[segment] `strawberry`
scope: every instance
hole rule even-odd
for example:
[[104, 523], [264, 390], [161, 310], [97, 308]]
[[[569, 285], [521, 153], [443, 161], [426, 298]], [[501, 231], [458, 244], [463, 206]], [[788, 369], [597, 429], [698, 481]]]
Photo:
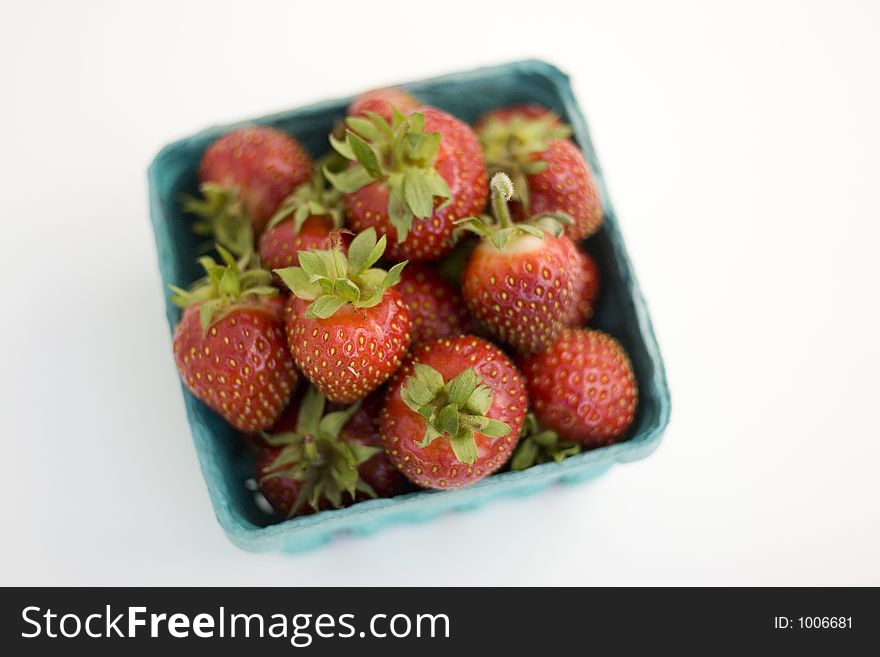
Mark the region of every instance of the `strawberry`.
[[400, 284], [396, 288], [408, 309], [411, 323], [411, 344], [417, 344], [439, 338], [455, 336], [466, 332], [469, 325], [469, 315], [459, 293], [436, 273], [424, 265], [410, 264], [402, 271]]
[[563, 330], [555, 344], [543, 354], [526, 358], [521, 365], [527, 380], [533, 411], [543, 426], [558, 433], [563, 439], [577, 441], [590, 448], [611, 444], [624, 438], [634, 418], [638, 400], [637, 384], [629, 358], [622, 347], [614, 338], [597, 330], [568, 328]]
[[581, 449], [580, 443], [560, 440], [556, 432], [549, 430], [542, 430], [534, 413], [528, 413], [520, 436], [520, 440], [517, 446], [510, 463], [511, 470], [518, 471], [526, 469], [535, 465], [552, 461], [559, 463], [567, 457], [580, 453]]
[[533, 214], [554, 213], [560, 212], [569, 215], [574, 223], [566, 227], [566, 234], [575, 241], [588, 237], [598, 231], [603, 220], [603, 213], [601, 201], [596, 183], [580, 149], [570, 140], [557, 139], [550, 142], [546, 149], [532, 155], [530, 164], [539, 164], [535, 173], [528, 174], [528, 184], [530, 191], [529, 212]]
[[377, 241], [375, 230], [361, 232], [352, 241], [346, 258], [338, 244], [329, 250], [300, 251], [299, 266], [274, 270], [293, 293], [286, 309], [286, 324], [288, 339], [295, 362], [303, 372], [329, 400], [350, 403], [365, 396], [388, 379], [398, 366], [410, 340], [410, 322], [408, 312], [400, 296], [392, 287], [398, 282], [405, 263], [398, 263], [387, 272], [373, 267], [385, 250], [386, 237]]
[[342, 410], [325, 413], [326, 400], [315, 388], [310, 386], [301, 403], [292, 407], [277, 424], [273, 434], [262, 434], [267, 447], [256, 461], [257, 480], [260, 491], [276, 512], [286, 518], [349, 505], [361, 497], [377, 497], [377, 492], [359, 475], [359, 470], [382, 453], [381, 447], [343, 439], [339, 435], [360, 410], [360, 402]]
[[514, 213], [527, 217], [540, 214], [565, 213], [574, 221], [566, 227], [566, 234], [576, 242], [598, 231], [603, 219], [603, 210], [596, 182], [580, 149], [569, 138], [571, 130], [556, 114], [534, 105], [503, 108], [489, 113], [478, 121], [477, 125], [490, 174], [500, 171], [508, 172], [513, 178], [517, 191], [515, 201], [522, 204], [523, 209]]
[[284, 301], [271, 284], [271, 274], [263, 270], [241, 271], [233, 257], [223, 247], [217, 247], [226, 264], [221, 266], [208, 257], [199, 260], [209, 276], [190, 291], [172, 288], [176, 295], [172, 301], [186, 308], [174, 332], [173, 347], [176, 365], [185, 385], [194, 395], [240, 431], [251, 432], [269, 428], [283, 411], [298, 380], [284, 334], [283, 311]]
[[510, 456], [524, 421], [527, 405], [527, 397], [521, 374], [505, 354], [493, 344], [473, 336], [460, 336], [453, 338], [443, 338], [417, 346], [391, 380], [381, 421], [382, 438], [389, 458], [411, 481], [425, 488], [451, 488], [471, 484], [499, 469]]
[[561, 234], [560, 217], [536, 217], [532, 223], [512, 223], [506, 204], [513, 192], [512, 182], [504, 173], [497, 173], [492, 180], [493, 207], [496, 217], [471, 218], [460, 222], [463, 228], [475, 232], [483, 238], [471, 254], [464, 271], [462, 289], [464, 299], [474, 316], [496, 336], [522, 353], [537, 353], [550, 346], [563, 326], [562, 320], [573, 294], [578, 273], [575, 267], [576, 248], [570, 239]]
[[598, 268], [594, 260], [587, 254], [582, 251], [578, 250], [576, 255], [577, 263], [576, 268], [575, 287], [571, 303], [564, 309], [562, 323], [566, 326], [584, 326], [592, 318], [599, 291], [600, 283]]
[[298, 252], [316, 249], [328, 249], [332, 247], [334, 236], [334, 231], [338, 228], [331, 217], [327, 215], [309, 215], [300, 223], [291, 219], [267, 228], [261, 237], [259, 247], [261, 263], [265, 268], [276, 269], [299, 265]]
[[252, 252], [254, 235], [258, 237], [283, 200], [311, 176], [312, 162], [307, 152], [297, 140], [281, 131], [269, 127], [254, 126], [235, 130], [215, 140], [204, 153], [199, 168], [200, 189], [204, 199], [187, 198], [184, 209], [199, 216], [202, 221], [195, 226], [196, 233], [215, 237], [216, 241], [238, 256]]
[[386, 122], [391, 123], [393, 116], [393, 108], [404, 114], [411, 112], [423, 104], [408, 91], [398, 88], [382, 88], [365, 92], [356, 97], [348, 109], [348, 115], [369, 118], [369, 114], [373, 113], [383, 118]]
[[332, 184], [343, 193], [350, 225], [358, 232], [373, 227], [381, 234], [389, 236], [388, 257], [394, 260], [430, 261], [439, 259], [451, 250], [454, 243], [454, 220], [483, 212], [487, 197], [485, 164], [476, 136], [471, 128], [451, 115], [433, 107], [425, 107], [406, 116], [396, 110], [390, 123], [374, 113], [370, 118], [347, 117], [348, 130], [344, 142], [331, 136], [331, 145], [353, 164], [342, 173], [326, 172]]
[[286, 198], [270, 220], [260, 238], [259, 251], [262, 266], [268, 269], [284, 268], [299, 265], [297, 252], [315, 249], [331, 249], [333, 239], [331, 234], [343, 225], [343, 212], [340, 194], [326, 183], [320, 167], [316, 168], [311, 180], [298, 186], [294, 192]]

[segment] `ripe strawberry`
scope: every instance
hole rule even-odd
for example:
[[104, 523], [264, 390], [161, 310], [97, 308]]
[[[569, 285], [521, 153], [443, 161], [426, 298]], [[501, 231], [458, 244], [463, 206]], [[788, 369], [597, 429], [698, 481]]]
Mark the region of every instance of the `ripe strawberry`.
[[301, 403], [290, 408], [274, 428], [273, 434], [262, 434], [267, 447], [259, 457], [256, 464], [258, 485], [263, 495], [277, 513], [286, 518], [349, 505], [358, 499], [378, 496], [372, 486], [360, 476], [359, 470], [382, 453], [381, 447], [343, 439], [340, 434], [361, 409], [360, 402], [342, 410], [325, 413], [325, 398], [314, 388], [310, 386]]
[[561, 224], [551, 217], [536, 218], [533, 224], [512, 223], [506, 203], [513, 193], [512, 183], [504, 173], [497, 173], [492, 180], [493, 208], [497, 218], [495, 222], [489, 217], [473, 218], [461, 222], [463, 227], [484, 237], [470, 256], [463, 275], [462, 294], [473, 315], [495, 335], [522, 353], [537, 353], [550, 346], [563, 326], [562, 320], [571, 301], [579, 273], [575, 266], [576, 246], [561, 233]]
[[405, 115], [422, 105], [420, 101], [407, 91], [399, 88], [383, 88], [368, 91], [361, 94], [353, 101], [348, 110], [348, 115], [368, 118], [370, 113], [376, 114], [383, 118], [386, 122], [391, 123], [393, 116], [393, 107]]
[[329, 249], [333, 245], [331, 234], [343, 225], [343, 212], [341, 196], [334, 188], [328, 186], [319, 166], [315, 170], [311, 180], [298, 186], [291, 195], [287, 197], [270, 220], [260, 238], [259, 249], [262, 266], [268, 269], [298, 266], [298, 252], [316, 249]]
[[219, 246], [226, 266], [216, 264], [210, 257], [200, 259], [209, 277], [188, 292], [175, 287], [174, 302], [186, 308], [174, 334], [173, 347], [176, 364], [184, 383], [192, 393], [236, 428], [247, 433], [271, 427], [284, 409], [298, 380], [286, 342], [282, 316], [284, 301], [271, 285], [271, 273], [261, 270], [241, 271], [231, 255]]
[[187, 211], [195, 214], [203, 220], [195, 227], [197, 233], [215, 237], [216, 241], [238, 256], [253, 252], [253, 238], [260, 234], [281, 203], [300, 184], [308, 180], [312, 169], [311, 158], [299, 142], [292, 137], [276, 129], [259, 126], [253, 126], [235, 130], [215, 140], [204, 153], [199, 168], [200, 188], [204, 199], [188, 199], [184, 206]]
[[389, 237], [388, 257], [394, 260], [430, 261], [439, 259], [451, 250], [454, 243], [454, 220], [483, 212], [487, 196], [485, 164], [476, 136], [471, 128], [454, 117], [436, 108], [425, 107], [407, 116], [395, 111], [390, 124], [376, 114], [369, 118], [349, 117], [345, 142], [330, 137], [336, 151], [353, 162], [350, 168], [339, 174], [327, 173], [332, 184], [344, 194], [350, 226], [359, 232], [373, 226], [379, 233]]
[[571, 141], [558, 139], [550, 142], [546, 149], [531, 156], [531, 163], [543, 162], [547, 165], [528, 175], [530, 194], [530, 214], [556, 213], [560, 212], [569, 215], [574, 223], [566, 227], [566, 234], [575, 241], [588, 237], [598, 231], [603, 220], [603, 213], [601, 201], [596, 183], [580, 149]]
[[333, 234], [337, 227], [328, 215], [308, 215], [299, 226], [295, 220], [284, 221], [274, 226], [268, 227], [261, 237], [259, 246], [261, 263], [265, 268], [274, 269], [299, 265], [298, 252], [316, 249], [330, 249], [333, 243]]
[[408, 309], [411, 323], [411, 344], [414, 345], [439, 338], [456, 336], [467, 332], [470, 319], [466, 308], [459, 293], [432, 270], [424, 265], [410, 264], [403, 270], [400, 282], [396, 288]]
[[566, 227], [566, 234], [573, 240], [578, 241], [596, 232], [602, 223], [603, 213], [600, 196], [593, 176], [579, 148], [569, 139], [570, 129], [554, 113], [534, 105], [506, 107], [489, 113], [478, 122], [478, 132], [483, 145], [490, 174], [500, 171], [508, 172], [513, 178], [517, 191], [516, 201], [522, 204], [522, 214], [526, 217], [541, 214], [565, 213], [574, 221]]
[[522, 363], [534, 412], [541, 424], [565, 439], [577, 441], [590, 448], [611, 444], [624, 438], [634, 418], [638, 400], [637, 385], [629, 358], [621, 346], [614, 338], [597, 330], [568, 328], [563, 331], [554, 345], [541, 355], [526, 358]]
[[345, 257], [338, 244], [332, 250], [299, 252], [299, 267], [274, 270], [294, 294], [286, 307], [286, 329], [294, 360], [303, 372], [329, 400], [350, 403], [365, 396], [385, 381], [398, 366], [410, 340], [410, 322], [408, 312], [398, 293], [392, 287], [400, 280], [400, 273], [406, 263], [398, 263], [387, 272], [372, 267], [383, 254], [386, 242], [384, 235], [377, 243], [375, 231], [370, 228], [354, 238]]
[[576, 282], [572, 300], [563, 312], [562, 325], [577, 327], [586, 325], [592, 317], [600, 286], [600, 281], [598, 268], [594, 260], [587, 254], [582, 251], [578, 250], [576, 254], [577, 262], [576, 268], [581, 273], [575, 277]]
[[525, 417], [527, 398], [521, 374], [504, 353], [493, 344], [473, 336], [460, 336], [453, 338], [444, 338], [417, 346], [392, 379], [382, 415], [381, 432], [388, 457], [411, 481], [425, 488], [451, 488], [471, 484], [499, 469], [507, 460], [515, 445]]

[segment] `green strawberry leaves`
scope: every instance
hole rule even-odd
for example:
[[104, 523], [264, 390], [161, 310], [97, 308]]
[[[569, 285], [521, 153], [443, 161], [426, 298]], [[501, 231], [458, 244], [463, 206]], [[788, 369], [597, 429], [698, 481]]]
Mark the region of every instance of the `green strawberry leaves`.
[[318, 298], [308, 307], [306, 316], [316, 318], [314, 317], [325, 319], [333, 315], [340, 307], [346, 303], [346, 299], [327, 294]]
[[294, 517], [307, 502], [315, 511], [320, 510], [322, 501], [327, 500], [335, 508], [342, 506], [344, 493], [353, 499], [359, 491], [375, 498], [376, 492], [359, 477], [358, 466], [380, 452], [380, 448], [350, 442], [340, 439], [342, 429], [360, 408], [361, 401], [339, 411], [325, 413], [326, 399], [313, 386], [309, 387], [299, 407], [295, 431], [272, 435], [263, 433], [262, 437], [268, 445], [281, 448], [273, 461], [265, 469], [261, 481], [274, 478], [287, 478], [301, 483], [300, 492], [289, 512], [288, 517]]
[[254, 253], [254, 236], [250, 219], [245, 213], [237, 191], [214, 183], [204, 183], [200, 186], [201, 198], [183, 195], [183, 208], [185, 212], [195, 215], [200, 219], [193, 224], [193, 232], [197, 235], [210, 238], [240, 259]]
[[348, 131], [346, 139], [348, 144], [355, 159], [366, 171], [372, 179], [379, 179], [383, 178], [384, 174], [377, 155], [371, 146], [354, 132]]
[[378, 181], [387, 183], [389, 192], [388, 216], [397, 233], [398, 242], [404, 242], [416, 219], [423, 220], [432, 216], [436, 205], [441, 207], [451, 199], [451, 192], [446, 181], [433, 166], [443, 138], [440, 132], [424, 132], [424, 114], [414, 113], [408, 117], [395, 110], [391, 124], [376, 114], [368, 113], [368, 117], [347, 117], [346, 122], [348, 129], [343, 141], [331, 135], [330, 142], [334, 150], [353, 164], [342, 172], [331, 172], [325, 168], [324, 175], [339, 192], [349, 194], [357, 191], [367, 185]]
[[310, 282], [310, 277], [302, 267], [292, 267], [281, 270], [276, 270], [276, 273], [296, 297], [306, 300], [314, 300], [322, 294], [320, 285]]
[[[375, 141], [379, 139], [383, 135], [383, 131], [376, 122], [367, 118], [359, 117], [347, 117], [345, 122], [348, 127], [356, 133], [363, 136], [366, 140]], [[382, 120], [386, 128], [387, 123]]]
[[401, 389], [401, 397], [406, 405], [425, 419], [426, 431], [418, 446], [424, 447], [441, 438], [447, 438], [458, 462], [470, 465], [478, 459], [478, 452], [475, 439], [477, 432], [492, 438], [500, 438], [509, 434], [511, 427], [505, 423], [487, 416], [493, 400], [492, 389], [481, 383], [481, 379], [472, 368], [465, 369], [449, 382], [444, 381], [442, 375], [433, 368], [422, 363], [415, 363], [413, 374], [406, 378]]
[[449, 402], [458, 406], [464, 406], [469, 398], [471, 393], [477, 386], [479, 378], [473, 368], [467, 368], [449, 383], [447, 387], [447, 393]]
[[404, 173], [403, 186], [404, 199], [408, 207], [413, 214], [418, 217], [423, 218], [430, 216], [433, 211], [433, 194], [426, 177], [423, 172], [417, 169], [409, 169]]
[[378, 305], [382, 300], [386, 291], [398, 283], [406, 261], [396, 264], [387, 271], [374, 267], [385, 251], [387, 239], [384, 235], [377, 240], [375, 230], [370, 228], [355, 236], [348, 249], [348, 255], [343, 254], [338, 244], [333, 249], [304, 251], [298, 252], [299, 266], [274, 270], [294, 295], [301, 299], [312, 301], [306, 310], [306, 317], [325, 319], [333, 315], [346, 304], [350, 304], [355, 308], [369, 308]]
[[366, 169], [359, 167], [355, 167], [336, 174], [326, 171], [325, 174], [335, 188], [341, 192], [346, 194], [355, 192], [374, 181]]
[[411, 227], [414, 217], [414, 213], [407, 203], [405, 198], [404, 191], [403, 176], [400, 174], [393, 174], [389, 179], [389, 193], [388, 210], [390, 222], [394, 227], [400, 241], [406, 238]]
[[538, 464], [553, 461], [558, 463], [570, 456], [580, 453], [581, 447], [579, 443], [561, 440], [556, 432], [548, 430], [542, 430], [534, 414], [529, 413], [526, 418], [520, 438], [520, 442], [515, 451], [511, 461], [511, 469], [515, 471], [523, 470]]
[[380, 259], [384, 252], [386, 245], [385, 235], [377, 241], [375, 237], [375, 231], [371, 232], [368, 230], [357, 235], [352, 241], [348, 250], [348, 263], [351, 270], [357, 272], [361, 272], [371, 267]]
[[477, 448], [472, 431], [463, 428], [458, 431], [450, 435], [450, 444], [457, 460], [462, 463], [470, 465], [474, 463], [478, 457], [478, 453]]
[[257, 297], [278, 295], [278, 289], [274, 287], [271, 273], [262, 269], [245, 269], [251, 256], [245, 255], [238, 261], [229, 250], [218, 244], [216, 249], [222, 260], [221, 264], [206, 256], [197, 260], [207, 274], [187, 290], [174, 286], [169, 286], [173, 294], [171, 299], [174, 304], [183, 308], [199, 303], [200, 322], [203, 330], [207, 331], [211, 324], [219, 318], [220, 312], [233, 306], [245, 303]]

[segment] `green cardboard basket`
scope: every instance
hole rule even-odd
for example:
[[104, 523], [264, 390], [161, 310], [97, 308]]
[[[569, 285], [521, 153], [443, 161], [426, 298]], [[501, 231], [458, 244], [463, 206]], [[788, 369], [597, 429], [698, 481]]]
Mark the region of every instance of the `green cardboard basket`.
[[[279, 522], [260, 508], [245, 483], [253, 474], [251, 458], [235, 431], [183, 388], [187, 413], [195, 445], [217, 518], [232, 542], [244, 549], [299, 551], [322, 545], [338, 533], [371, 534], [391, 522], [422, 522], [448, 511], [478, 508], [494, 498], [533, 493], [553, 484], [584, 481], [603, 473], [614, 464], [644, 458], [657, 447], [670, 415], [670, 398], [661, 357], [644, 300], [631, 267], [584, 118], [574, 98], [567, 76], [553, 66], [537, 60], [495, 66], [404, 85], [419, 97], [470, 122], [489, 109], [530, 100], [554, 109], [572, 125], [576, 142], [581, 146], [598, 180], [605, 211], [604, 228], [583, 245], [597, 260], [603, 280], [602, 295], [592, 324], [617, 337], [631, 356], [639, 385], [640, 403], [631, 438], [624, 442], [582, 453], [563, 462], [543, 464], [524, 471], [495, 474], [467, 488], [445, 491], [418, 491], [393, 498], [365, 501], [346, 508]], [[164, 290], [171, 284], [188, 284], [197, 278], [197, 239], [191, 231], [192, 218], [181, 211], [180, 195], [197, 191], [197, 165], [209, 142], [237, 125], [215, 127], [164, 147], [148, 170], [151, 214]], [[328, 150], [327, 135], [352, 99], [346, 97], [244, 122], [273, 126], [296, 136], [316, 157]], [[171, 331], [181, 313], [168, 299], [165, 310]]]

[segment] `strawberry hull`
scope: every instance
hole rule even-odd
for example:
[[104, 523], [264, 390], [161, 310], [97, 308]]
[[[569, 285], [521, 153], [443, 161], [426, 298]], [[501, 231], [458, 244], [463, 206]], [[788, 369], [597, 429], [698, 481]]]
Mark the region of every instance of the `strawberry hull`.
[[[605, 216], [602, 229], [585, 244], [598, 266], [603, 289], [590, 325], [616, 336], [627, 351], [635, 371], [640, 395], [638, 411], [628, 438], [623, 442], [581, 453], [560, 463], [545, 463], [520, 472], [499, 472], [473, 485], [450, 491], [415, 491], [392, 498], [363, 501], [352, 506], [281, 522], [261, 508], [244, 482], [253, 476], [253, 459], [246, 445], [232, 428], [184, 389], [184, 399], [193, 439], [217, 518], [232, 542], [245, 549], [255, 551], [282, 550], [294, 552], [319, 546], [341, 532], [365, 536], [395, 522], [423, 522], [448, 511], [474, 509], [496, 498], [533, 493], [556, 483], [572, 483], [591, 479], [608, 470], [612, 465], [644, 458], [658, 446], [670, 415], [670, 399], [662, 360], [645, 302], [635, 278], [584, 119], [565, 75], [551, 65], [533, 60], [466, 72], [405, 85], [408, 91], [470, 123], [491, 109], [528, 102], [541, 104], [557, 112], [573, 126], [573, 135], [596, 176]], [[181, 211], [180, 195], [198, 191], [197, 165], [209, 142], [236, 126], [220, 126], [168, 145], [156, 157], [149, 169], [151, 215], [163, 285], [192, 283], [200, 274], [196, 261], [202, 239], [191, 233], [192, 218]], [[327, 134], [343, 115], [352, 98], [343, 98], [241, 123], [277, 127], [295, 136], [316, 158], [327, 151]], [[180, 309], [166, 301], [166, 312], [171, 332], [180, 317]]]

